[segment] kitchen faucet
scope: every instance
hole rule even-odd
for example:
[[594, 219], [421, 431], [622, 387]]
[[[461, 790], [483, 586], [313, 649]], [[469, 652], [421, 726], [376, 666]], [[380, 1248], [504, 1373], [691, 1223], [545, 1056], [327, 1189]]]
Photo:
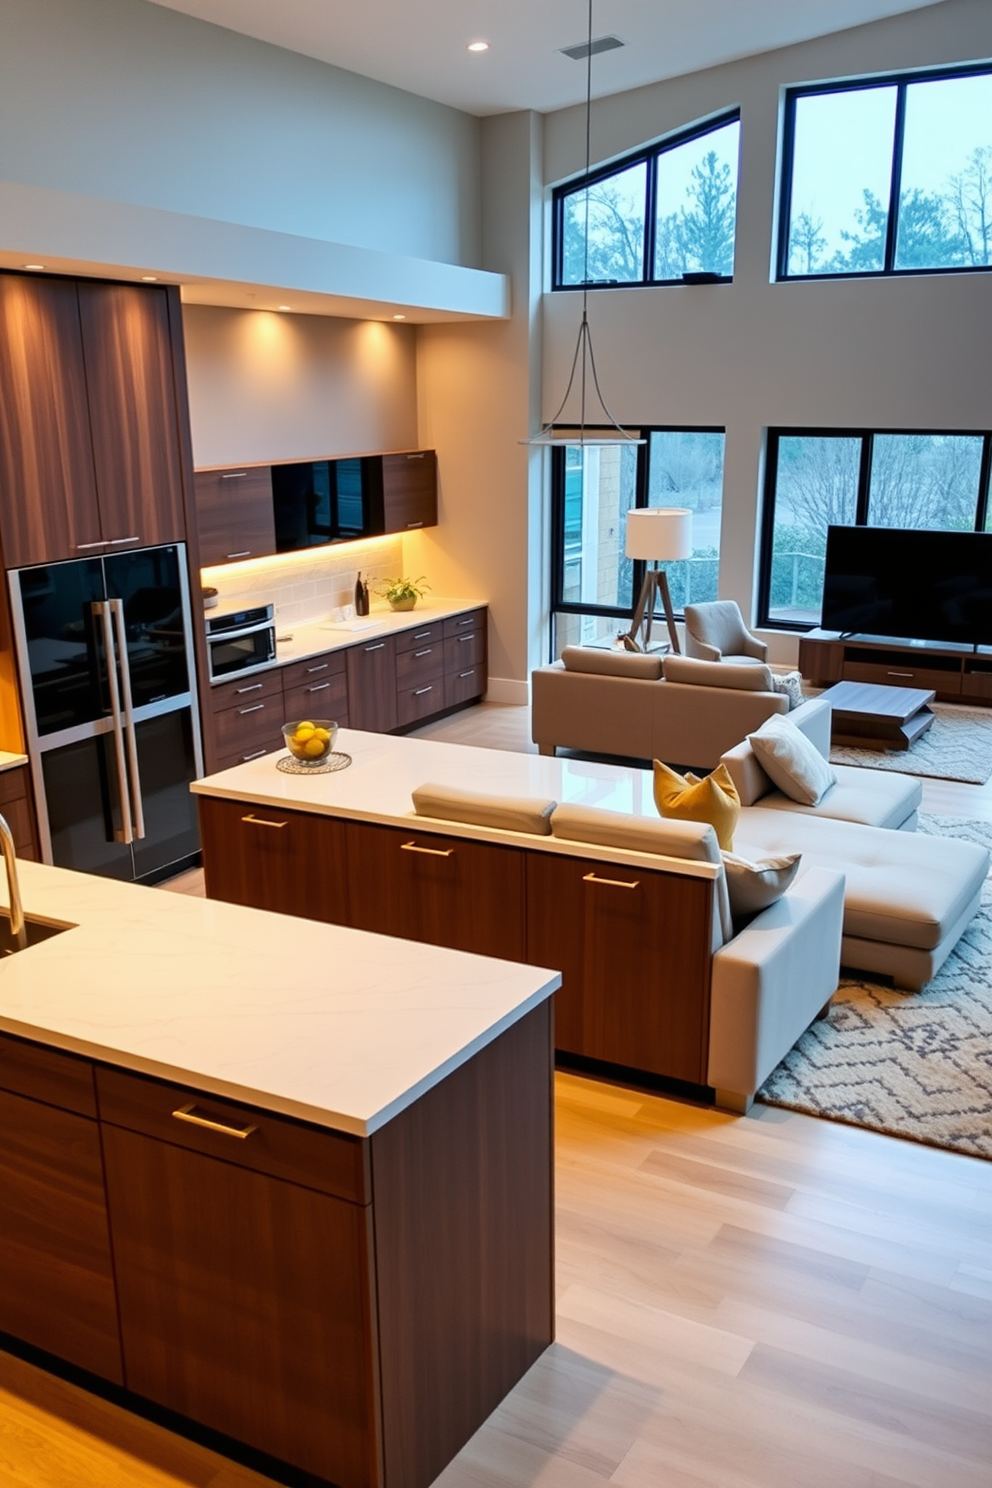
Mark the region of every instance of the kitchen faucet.
[[7, 820], [0, 814], [0, 846], [3, 856], [7, 882], [11, 935], [19, 951], [27, 948], [27, 936], [20, 893], [14, 841]]

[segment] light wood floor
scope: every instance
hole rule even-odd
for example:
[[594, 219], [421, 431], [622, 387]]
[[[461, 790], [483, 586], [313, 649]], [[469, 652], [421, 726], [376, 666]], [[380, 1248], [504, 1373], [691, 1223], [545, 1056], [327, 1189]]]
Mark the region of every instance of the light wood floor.
[[[444, 1488], [850, 1488], [992, 1488], [992, 1164], [771, 1108], [738, 1118], [596, 1082], [559, 1074], [556, 1100], [558, 1339], [438, 1480]], [[252, 1488], [264, 1480], [0, 1354], [0, 1480], [6, 1488]], [[992, 817], [992, 792], [937, 782], [924, 803], [933, 813]], [[520, 732], [520, 711], [482, 708], [431, 729], [448, 737], [491, 728], [506, 742]]]

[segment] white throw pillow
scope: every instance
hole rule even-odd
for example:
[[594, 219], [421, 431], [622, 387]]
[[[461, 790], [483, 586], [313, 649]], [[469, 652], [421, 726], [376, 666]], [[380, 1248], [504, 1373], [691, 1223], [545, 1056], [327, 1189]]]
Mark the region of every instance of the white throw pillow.
[[796, 877], [802, 854], [786, 854], [765, 858], [754, 862], [735, 854], [724, 851], [722, 857], [724, 863], [732, 917], [737, 927], [776, 902], [785, 892]]
[[802, 674], [797, 669], [783, 674], [771, 674], [772, 690], [785, 695], [788, 699], [789, 711], [803, 704], [804, 698], [802, 687]]
[[837, 781], [835, 772], [807, 737], [785, 715], [773, 715], [754, 733], [748, 735], [748, 740], [755, 755], [774, 785], [792, 800], [805, 805], [816, 805]]

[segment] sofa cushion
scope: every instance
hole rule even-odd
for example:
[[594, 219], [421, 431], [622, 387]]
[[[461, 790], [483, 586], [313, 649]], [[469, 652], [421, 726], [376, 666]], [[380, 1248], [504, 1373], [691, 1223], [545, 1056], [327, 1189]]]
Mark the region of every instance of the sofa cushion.
[[734, 831], [740, 809], [738, 793], [727, 769], [722, 763], [703, 780], [690, 773], [684, 777], [660, 761], [654, 760], [654, 800], [660, 815], [668, 819], [709, 823], [714, 829], [721, 848], [728, 851], [732, 849]]
[[913, 830], [922, 798], [922, 782], [920, 778], [895, 772], [866, 769], [862, 767], [837, 765], [832, 767], [838, 781], [816, 805], [802, 806], [774, 789], [758, 798], [761, 808], [826, 817], [892, 829]]
[[762, 805], [742, 810], [737, 833], [737, 852], [750, 857], [799, 851], [803, 856], [803, 868], [814, 865], [835, 869], [846, 874], [844, 935], [850, 937], [933, 951], [951, 930], [979, 890], [989, 868], [989, 851], [967, 842], [828, 819], [804, 812], [769, 810]]
[[769, 667], [763, 663], [749, 662], [742, 664], [706, 661], [678, 655], [666, 655], [663, 660], [663, 674], [667, 681], [703, 686], [728, 688], [738, 690], [770, 692], [774, 690], [772, 686], [772, 674]]
[[488, 795], [428, 782], [411, 792], [414, 808], [418, 815], [547, 836], [551, 831], [551, 815], [557, 803], [551, 799]]
[[806, 805], [816, 805], [837, 780], [834, 770], [805, 735], [786, 718], [776, 715], [766, 720], [757, 731], [748, 735], [748, 740], [759, 762], [774, 784], [793, 800]]
[[[721, 865], [723, 860], [713, 827], [706, 823], [680, 820], [655, 820], [598, 808], [561, 804], [552, 812], [551, 829], [554, 836], [562, 839]], [[717, 880], [716, 897], [718, 922], [714, 927], [714, 948], [732, 938], [733, 928], [725, 873], [721, 872]]]
[[577, 646], [567, 646], [562, 649], [561, 659], [566, 670], [651, 680], [659, 680], [662, 676], [663, 658], [659, 655]]
[[736, 928], [746, 922], [778, 900], [796, 878], [802, 854], [798, 853], [782, 854], [753, 861], [731, 852], [723, 852], [722, 856], [726, 873], [731, 912]]

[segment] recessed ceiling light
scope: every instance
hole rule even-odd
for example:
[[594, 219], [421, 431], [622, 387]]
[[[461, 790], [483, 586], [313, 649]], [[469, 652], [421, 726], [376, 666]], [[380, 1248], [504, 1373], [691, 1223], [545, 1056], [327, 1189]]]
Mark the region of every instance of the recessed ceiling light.
[[403, 314], [394, 314], [392, 318], [395, 321], [404, 321], [407, 317]]
[[28, 270], [42, 270], [46, 267], [42, 264], [34, 263], [24, 264], [23, 267]]
[[146, 275], [148, 276], [141, 276], [142, 282], [157, 282], [157, 276]]
[[490, 44], [483, 40], [477, 40], [468, 44], [467, 49], [469, 52], [480, 53], [488, 51]]

